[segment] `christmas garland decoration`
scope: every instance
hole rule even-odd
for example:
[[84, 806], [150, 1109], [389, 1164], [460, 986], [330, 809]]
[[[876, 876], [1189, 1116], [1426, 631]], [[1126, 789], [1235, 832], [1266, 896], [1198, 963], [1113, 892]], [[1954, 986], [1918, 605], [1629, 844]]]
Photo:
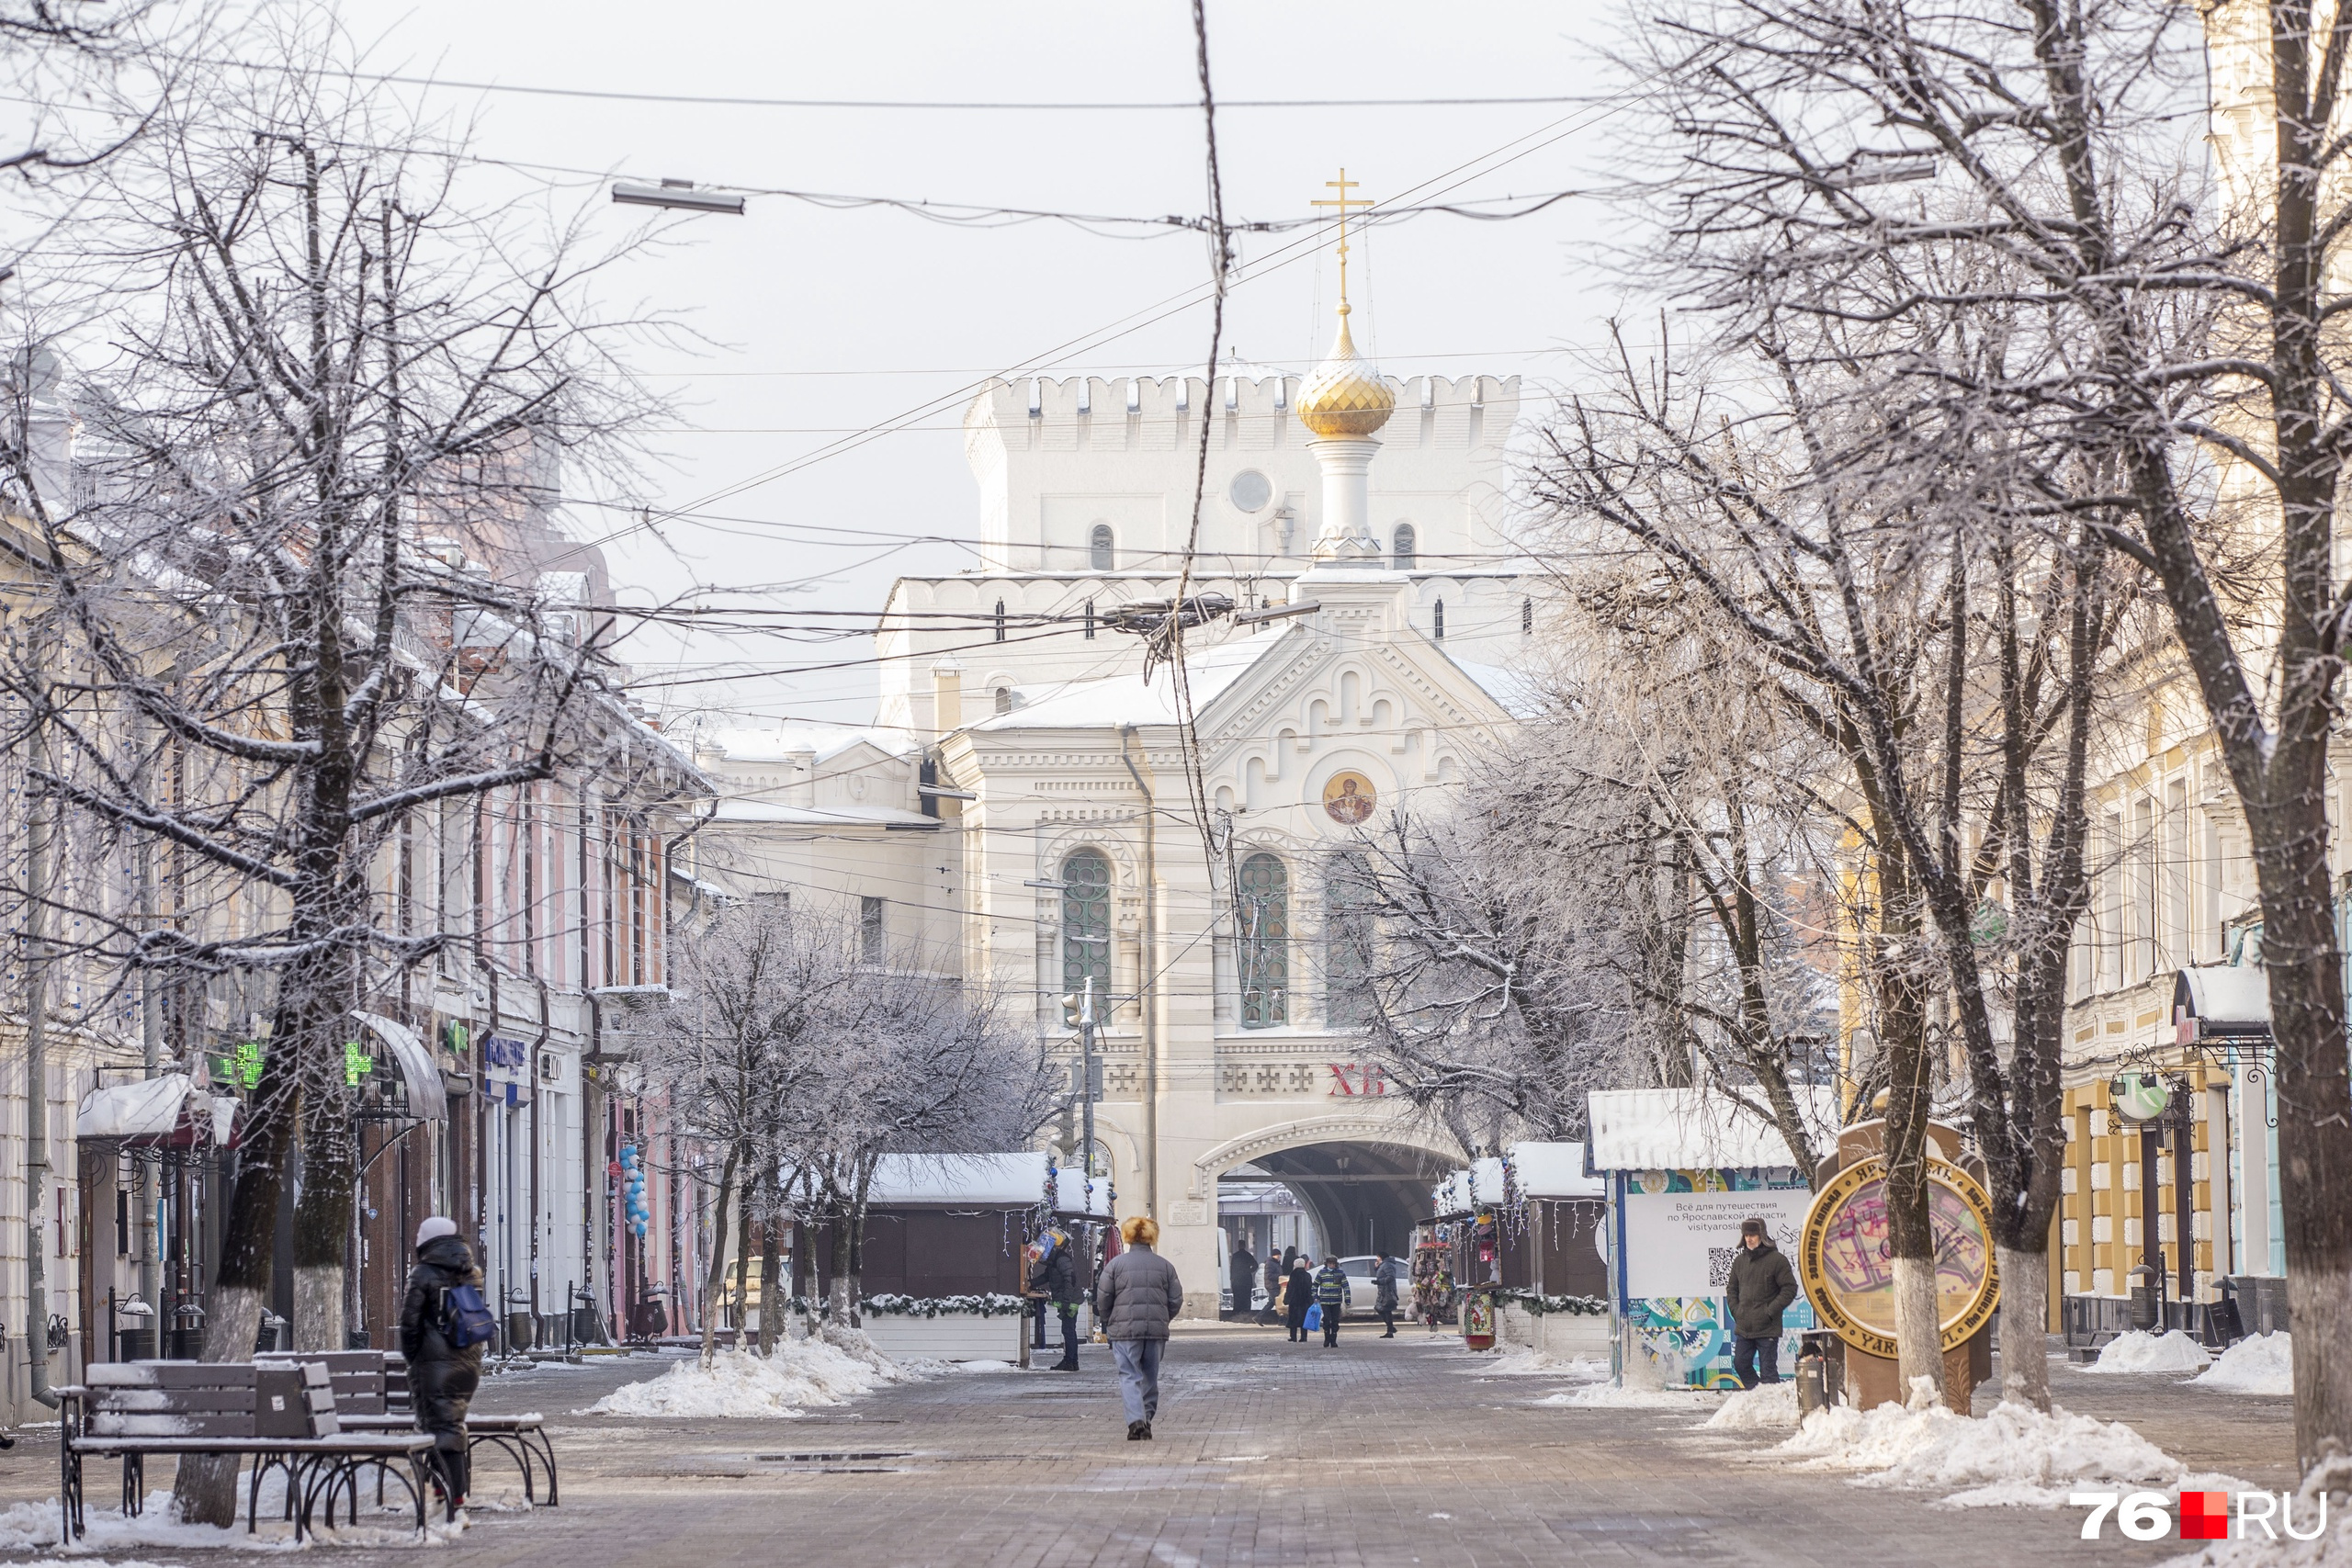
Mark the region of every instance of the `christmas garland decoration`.
[[1604, 1298], [1573, 1294], [1547, 1296], [1524, 1289], [1504, 1289], [1493, 1292], [1497, 1301], [1519, 1304], [1534, 1315], [1561, 1313], [1576, 1315], [1606, 1316], [1610, 1309]]
[[861, 1311], [871, 1314], [932, 1318], [946, 1315], [976, 1315], [983, 1317], [1022, 1314], [1030, 1304], [1019, 1296], [991, 1292], [921, 1298], [890, 1292], [865, 1299]]

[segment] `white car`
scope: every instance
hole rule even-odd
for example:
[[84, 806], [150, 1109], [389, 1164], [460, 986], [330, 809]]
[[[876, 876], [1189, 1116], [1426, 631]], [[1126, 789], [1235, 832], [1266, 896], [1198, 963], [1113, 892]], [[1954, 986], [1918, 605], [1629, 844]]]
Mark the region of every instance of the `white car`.
[[[1375, 1306], [1378, 1292], [1373, 1274], [1380, 1260], [1375, 1255], [1340, 1258], [1340, 1268], [1348, 1276], [1349, 1287], [1344, 1315], [1359, 1317], [1376, 1317]], [[1409, 1315], [1410, 1280], [1403, 1276], [1406, 1266], [1399, 1258], [1399, 1279], [1397, 1282], [1397, 1310], [1400, 1320]]]

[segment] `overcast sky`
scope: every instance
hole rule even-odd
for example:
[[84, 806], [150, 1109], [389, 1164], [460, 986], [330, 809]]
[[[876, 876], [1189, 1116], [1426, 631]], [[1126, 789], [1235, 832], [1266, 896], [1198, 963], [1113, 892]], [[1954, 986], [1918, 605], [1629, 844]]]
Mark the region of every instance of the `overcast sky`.
[[[894, 575], [957, 570], [972, 558], [948, 544], [904, 544], [898, 535], [970, 536], [978, 504], [956, 434], [962, 386], [1080, 339], [1090, 346], [1048, 367], [1054, 373], [1162, 374], [1202, 365], [1208, 312], [1152, 310], [1205, 277], [1207, 247], [1200, 237], [1112, 238], [1057, 222], [961, 230], [880, 208], [833, 210], [782, 197], [752, 197], [748, 216], [695, 218], [676, 246], [635, 260], [609, 281], [616, 295], [683, 311], [717, 348], [646, 356], [685, 417], [651, 438], [668, 465], [647, 478], [653, 505], [680, 508], [929, 403], [951, 399], [915, 430], [863, 442], [708, 506], [726, 519], [680, 519], [610, 546], [616, 584], [665, 597], [699, 584], [813, 584], [777, 603], [833, 608], [877, 606]], [[1146, 103], [1196, 97], [1189, 6], [1170, 0], [1121, 4], [707, 5], [672, 9], [602, 0], [347, 0], [343, 14], [373, 68], [458, 81], [697, 96]], [[1205, 207], [1202, 117], [1195, 111], [1077, 112], [747, 107], [435, 91], [434, 108], [474, 115], [481, 155], [590, 173], [515, 170], [515, 182], [568, 181], [594, 200], [599, 175], [1113, 214], [1200, 213]], [[1574, 199], [1520, 221], [1487, 223], [1433, 214], [1378, 231], [1351, 258], [1359, 342], [1393, 373], [1562, 375], [1617, 301], [1616, 286], [1590, 264], [1606, 209]], [[1604, 95], [1620, 83], [1595, 57], [1600, 5], [1243, 5], [1211, 1], [1211, 62], [1220, 99]], [[1340, 164], [1375, 198], [1424, 186], [1452, 200], [1585, 188], [1607, 173], [1611, 141], [1636, 118], [1569, 104], [1363, 108], [1238, 108], [1219, 115], [1227, 212], [1234, 220], [1302, 217]], [[1299, 263], [1247, 278], [1228, 306], [1228, 345], [1255, 362], [1297, 370], [1319, 356], [1330, 334], [1333, 270], [1327, 244]], [[872, 699], [870, 667], [779, 679], [666, 687], [669, 706], [750, 719], [863, 720]], [[647, 680], [707, 675], [732, 660], [764, 671], [865, 656], [863, 636], [827, 645], [770, 639], [628, 650]], [[1245, 265], [1299, 236], [1246, 236]], [[596, 220], [616, 236], [644, 214], [609, 208]], [[1163, 317], [1108, 340], [1102, 330], [1129, 317]], [[1498, 149], [1527, 154], [1489, 169]]]

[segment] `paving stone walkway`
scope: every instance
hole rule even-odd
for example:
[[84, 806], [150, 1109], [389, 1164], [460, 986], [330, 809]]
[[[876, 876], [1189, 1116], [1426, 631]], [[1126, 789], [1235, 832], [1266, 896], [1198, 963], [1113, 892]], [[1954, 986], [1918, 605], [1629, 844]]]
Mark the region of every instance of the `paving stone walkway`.
[[[545, 1411], [565, 1465], [560, 1508], [480, 1515], [463, 1539], [425, 1557], [449, 1568], [644, 1564], [1035, 1568], [1112, 1564], [1491, 1567], [1568, 1563], [2020, 1565], [2154, 1562], [2180, 1552], [2179, 1543], [2082, 1542], [2079, 1510], [1948, 1509], [1929, 1499], [1753, 1461], [1764, 1440], [1703, 1432], [1680, 1413], [1537, 1405], [1563, 1378], [1483, 1375], [1489, 1362], [1408, 1330], [1391, 1342], [1353, 1327], [1338, 1349], [1286, 1344], [1279, 1333], [1236, 1325], [1181, 1332], [1170, 1352], [1155, 1441], [1126, 1442], [1106, 1348], [1089, 1347], [1084, 1371], [958, 1374], [897, 1387], [796, 1420], [623, 1420], [568, 1415], [616, 1385], [661, 1371], [647, 1357], [487, 1381], [481, 1409]], [[2285, 1402], [2225, 1398], [2161, 1380], [2095, 1378], [2053, 1366], [2061, 1403], [2086, 1413], [2130, 1418], [2162, 1447], [2257, 1482], [2282, 1484], [2291, 1449]], [[0, 1459], [0, 1493], [10, 1498], [54, 1495], [54, 1443], [31, 1439]], [[334, 1562], [376, 1568], [416, 1554], [332, 1551]], [[486, 1454], [477, 1493], [497, 1489]]]

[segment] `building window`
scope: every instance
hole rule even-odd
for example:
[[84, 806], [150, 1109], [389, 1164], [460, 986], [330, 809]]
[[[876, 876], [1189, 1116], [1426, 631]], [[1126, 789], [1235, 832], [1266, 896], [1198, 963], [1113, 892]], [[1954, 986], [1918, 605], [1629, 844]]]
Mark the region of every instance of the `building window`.
[[1006, 614], [1006, 604], [1001, 598], [995, 602], [994, 612], [994, 641], [1002, 642], [1007, 640]]
[[1287, 1022], [1287, 942], [1288, 904], [1287, 872], [1281, 859], [1268, 852], [1250, 856], [1241, 865], [1237, 906], [1238, 962], [1243, 1028], [1263, 1028]]
[[1106, 523], [1098, 523], [1091, 529], [1089, 548], [1091, 569], [1097, 571], [1109, 571], [1114, 569], [1114, 537], [1113, 528]]
[[1435, 602], [1433, 611], [1433, 631], [1436, 639], [1442, 640], [1445, 636], [1445, 608], [1442, 599]]
[[1095, 600], [1090, 599], [1085, 602], [1084, 610], [1084, 629], [1083, 636], [1086, 640], [1093, 640], [1096, 635]]
[[1521, 605], [1521, 628], [1523, 636], [1532, 634], [1532, 597], [1523, 597]]
[[1397, 524], [1393, 533], [1392, 565], [1395, 570], [1414, 570], [1417, 564], [1417, 532], [1411, 524]]
[[1010, 714], [1013, 707], [1013, 693], [1012, 687], [1001, 685], [995, 688], [993, 694], [995, 713], [999, 715]]
[[863, 960], [869, 963], [882, 962], [885, 950], [885, 900], [878, 897], [860, 897], [860, 948]]
[[1062, 990], [1073, 994], [1084, 992], [1091, 978], [1098, 1004], [1094, 1015], [1100, 1023], [1107, 1010], [1098, 1003], [1110, 994], [1110, 861], [1100, 850], [1081, 849], [1070, 853], [1062, 863]]
[[1371, 968], [1373, 927], [1360, 866], [1342, 857], [1333, 861], [1325, 876], [1324, 945], [1323, 975], [1326, 1022], [1332, 1027], [1362, 1027], [1372, 1017], [1364, 985]]

